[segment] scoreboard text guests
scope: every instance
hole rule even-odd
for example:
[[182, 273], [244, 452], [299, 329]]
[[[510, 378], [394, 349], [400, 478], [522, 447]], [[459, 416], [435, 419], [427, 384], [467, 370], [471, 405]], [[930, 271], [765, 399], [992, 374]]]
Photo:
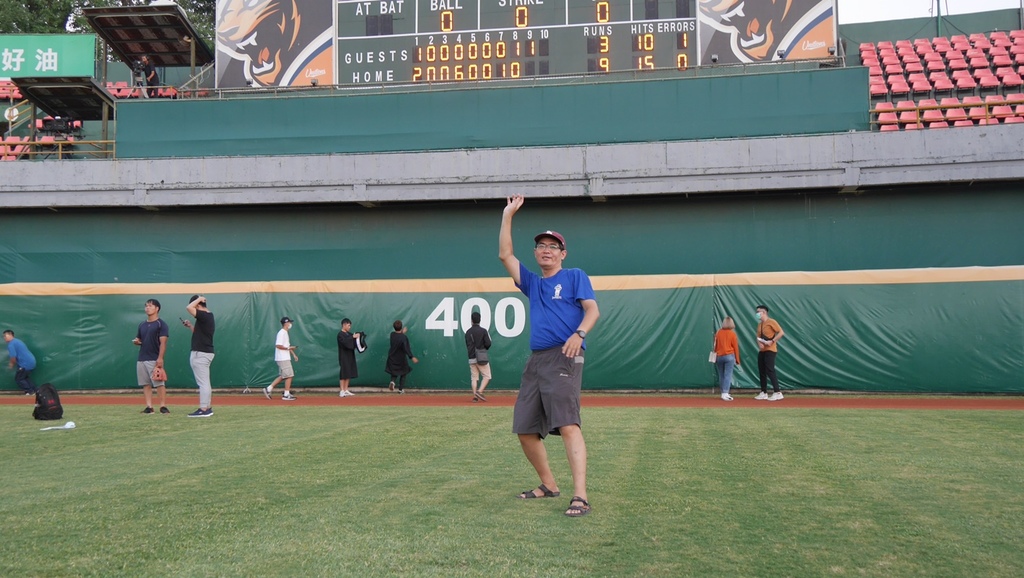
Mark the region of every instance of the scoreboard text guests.
[[338, 81], [344, 84], [472, 81], [673, 68], [683, 70], [698, 63], [695, 0], [379, 0], [373, 1], [339, 0], [336, 5], [337, 25]]

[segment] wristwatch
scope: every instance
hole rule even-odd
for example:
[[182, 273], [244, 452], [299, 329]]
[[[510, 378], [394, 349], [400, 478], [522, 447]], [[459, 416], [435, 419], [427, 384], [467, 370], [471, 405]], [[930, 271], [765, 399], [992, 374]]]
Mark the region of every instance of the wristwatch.
[[578, 329], [575, 333], [581, 337], [581, 339], [585, 339], [587, 332], [581, 329], [579, 331]]

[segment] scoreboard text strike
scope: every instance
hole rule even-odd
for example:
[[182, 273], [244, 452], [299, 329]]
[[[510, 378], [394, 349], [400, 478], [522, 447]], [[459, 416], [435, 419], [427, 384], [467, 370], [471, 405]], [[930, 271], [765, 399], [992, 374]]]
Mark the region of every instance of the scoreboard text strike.
[[337, 4], [337, 55], [339, 83], [424, 82], [474, 81], [588, 73], [673, 68], [682, 70], [698, 64], [695, 0], [377, 0], [373, 1], [339, 0]]

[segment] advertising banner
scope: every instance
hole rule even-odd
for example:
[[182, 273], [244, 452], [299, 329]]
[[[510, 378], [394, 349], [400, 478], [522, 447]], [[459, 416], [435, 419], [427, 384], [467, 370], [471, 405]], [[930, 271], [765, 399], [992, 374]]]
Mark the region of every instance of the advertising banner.
[[95, 69], [95, 56], [96, 36], [92, 34], [55, 34], [53, 35], [0, 35], [0, 78], [75, 77], [92, 77]]
[[290, 2], [275, 0], [218, 0], [216, 11], [216, 75], [218, 88], [311, 86], [334, 84], [333, 15], [333, 3], [323, 0], [294, 0]]
[[699, 32], [702, 65], [754, 63], [788, 60], [827, 58], [835, 51], [837, 35], [835, 0], [699, 0]]

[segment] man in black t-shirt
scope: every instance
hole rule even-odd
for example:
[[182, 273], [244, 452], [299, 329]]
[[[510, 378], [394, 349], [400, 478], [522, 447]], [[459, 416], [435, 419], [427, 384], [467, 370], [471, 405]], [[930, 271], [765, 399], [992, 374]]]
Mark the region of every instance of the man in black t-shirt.
[[214, 346], [213, 341], [215, 329], [214, 315], [208, 310], [206, 298], [201, 295], [192, 295], [186, 309], [196, 320], [194, 327], [188, 320], [183, 320], [183, 324], [193, 331], [191, 342], [190, 364], [199, 390], [199, 408], [194, 412], [190, 413], [187, 417], [209, 417], [213, 415], [212, 406], [212, 386], [210, 376], [210, 367], [214, 358]]
[[166, 414], [170, 412], [166, 405], [166, 381], [154, 378], [154, 371], [159, 368], [163, 374], [165, 355], [169, 333], [169, 327], [159, 316], [161, 306], [158, 300], [150, 299], [145, 302], [144, 310], [147, 316], [146, 321], [140, 323], [133, 344], [140, 347], [137, 363], [137, 375], [138, 383], [143, 389], [146, 407], [141, 413], [148, 414], [154, 414], [152, 394], [153, 387], [157, 387], [160, 403], [160, 413]]

